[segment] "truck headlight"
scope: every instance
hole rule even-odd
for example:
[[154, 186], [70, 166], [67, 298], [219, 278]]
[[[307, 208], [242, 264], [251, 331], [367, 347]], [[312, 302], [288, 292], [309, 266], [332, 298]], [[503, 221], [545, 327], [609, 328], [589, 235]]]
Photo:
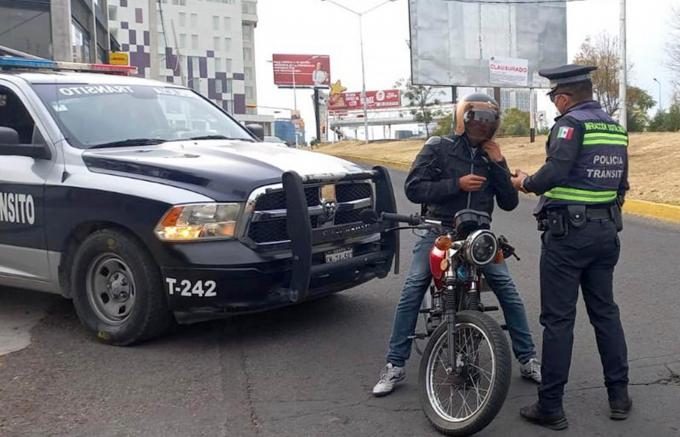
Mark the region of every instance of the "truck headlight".
[[175, 206], [168, 211], [155, 228], [156, 235], [163, 241], [185, 242], [207, 240], [230, 239], [235, 237], [236, 227], [242, 204], [237, 203], [210, 203], [206, 204], [195, 204]]

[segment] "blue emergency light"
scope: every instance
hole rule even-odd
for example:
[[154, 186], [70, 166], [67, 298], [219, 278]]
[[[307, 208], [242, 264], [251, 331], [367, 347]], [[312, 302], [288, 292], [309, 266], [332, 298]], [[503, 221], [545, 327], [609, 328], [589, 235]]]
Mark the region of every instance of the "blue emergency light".
[[44, 69], [57, 69], [57, 63], [53, 61], [49, 60], [35, 59], [30, 59], [11, 56], [4, 56], [0, 58], [0, 68], [5, 69], [11, 68]]
[[43, 59], [38, 59], [24, 58], [12, 56], [0, 56], [0, 70], [18, 69], [47, 70], [57, 71], [62, 70], [115, 74], [128, 75], [137, 73], [136, 67], [132, 66], [127, 66], [104, 64], [93, 64], [65, 62], [60, 62]]

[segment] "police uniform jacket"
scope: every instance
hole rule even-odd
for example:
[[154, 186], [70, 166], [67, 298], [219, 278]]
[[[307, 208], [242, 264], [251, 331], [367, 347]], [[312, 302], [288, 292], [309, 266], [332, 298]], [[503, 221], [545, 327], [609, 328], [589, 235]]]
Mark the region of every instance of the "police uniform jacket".
[[[472, 209], [492, 214], [495, 198], [500, 208], [507, 211], [513, 210], [518, 204], [518, 194], [512, 185], [507, 164], [504, 159], [501, 163], [494, 163], [481, 148], [472, 148], [466, 135], [449, 137], [433, 137], [428, 140], [414, 162], [405, 182], [405, 192], [409, 200], [424, 206], [423, 215], [449, 223], [458, 211], [465, 209]], [[459, 188], [458, 178], [470, 174], [474, 174], [488, 178], [479, 192], [465, 192]]]
[[575, 105], [557, 119], [551, 131], [546, 147], [547, 156], [546, 163], [537, 173], [524, 179], [524, 187], [527, 191], [542, 195], [535, 213], [539, 215], [547, 209], [573, 204], [598, 206], [611, 204], [617, 201], [622, 206], [626, 192], [629, 188], [628, 181], [627, 131], [615, 121], [594, 101], [587, 101]]

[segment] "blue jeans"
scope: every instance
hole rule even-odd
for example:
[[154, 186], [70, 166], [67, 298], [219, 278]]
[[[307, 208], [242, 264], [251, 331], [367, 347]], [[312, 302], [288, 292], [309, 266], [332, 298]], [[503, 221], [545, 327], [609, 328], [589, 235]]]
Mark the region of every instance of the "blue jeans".
[[[421, 304], [432, 278], [429, 263], [429, 254], [437, 235], [431, 232], [419, 239], [414, 246], [412, 261], [396, 311], [387, 359], [393, 365], [403, 367], [410, 356], [412, 340], [408, 338], [414, 333]], [[525, 308], [508, 270], [507, 266], [504, 262], [500, 264], [491, 263], [483, 268], [484, 275], [491, 288], [497, 297], [503, 312], [511, 339], [513, 352], [520, 363], [525, 363], [537, 355], [528, 324]]]

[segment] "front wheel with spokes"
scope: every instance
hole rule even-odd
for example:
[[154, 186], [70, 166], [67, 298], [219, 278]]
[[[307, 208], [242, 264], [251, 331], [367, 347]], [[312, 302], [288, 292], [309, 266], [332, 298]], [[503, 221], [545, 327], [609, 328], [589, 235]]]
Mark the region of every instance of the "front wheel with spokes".
[[489, 424], [500, 411], [509, 390], [511, 371], [511, 358], [509, 346], [503, 332], [498, 324], [489, 316], [476, 311], [464, 311], [456, 314], [456, 324], [453, 337], [454, 341], [455, 362], [450, 364], [447, 336], [447, 323], [442, 323], [430, 338], [421, 359], [419, 375], [419, 386], [421, 402], [425, 414], [439, 432], [453, 436], [467, 436], [478, 432]]

